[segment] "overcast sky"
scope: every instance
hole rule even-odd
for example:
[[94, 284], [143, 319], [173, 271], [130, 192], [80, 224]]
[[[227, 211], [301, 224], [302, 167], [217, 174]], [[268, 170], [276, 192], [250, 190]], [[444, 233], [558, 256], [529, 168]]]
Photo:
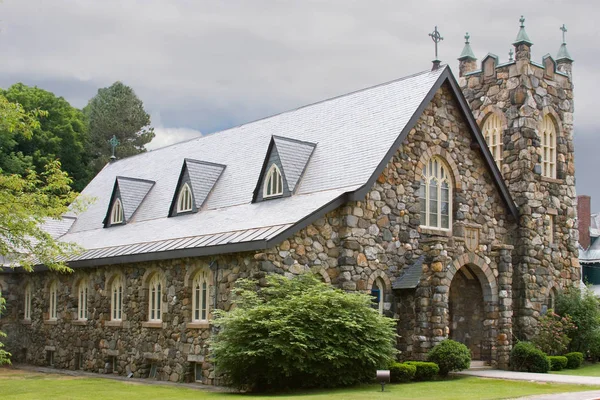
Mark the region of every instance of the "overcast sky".
[[148, 148], [154, 148], [216, 131], [313, 102], [429, 69], [434, 55], [433, 43], [427, 35], [436, 25], [444, 38], [438, 56], [456, 72], [466, 30], [470, 33], [473, 50], [480, 61], [490, 51], [504, 62], [518, 31], [520, 14], [526, 17], [526, 31], [533, 42], [532, 59], [539, 62], [546, 53], [556, 55], [561, 42], [560, 25], [566, 23], [568, 48], [574, 60], [577, 193], [592, 195], [592, 209], [600, 212], [600, 188], [596, 161], [600, 151], [597, 108], [600, 85], [594, 73], [600, 62], [599, 0], [526, 0], [516, 1], [478, 0], [360, 1], [168, 0], [0, 0], [0, 88], [19, 82], [38, 86], [64, 97], [76, 107], [84, 107], [99, 89], [119, 80], [132, 87], [143, 101], [158, 135]]

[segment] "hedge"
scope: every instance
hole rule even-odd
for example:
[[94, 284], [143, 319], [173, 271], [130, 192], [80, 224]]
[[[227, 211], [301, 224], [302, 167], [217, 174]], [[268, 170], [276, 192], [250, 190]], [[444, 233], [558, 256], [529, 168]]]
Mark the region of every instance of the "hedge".
[[584, 358], [582, 353], [580, 352], [571, 352], [571, 353], [564, 354], [568, 361], [566, 367], [568, 369], [575, 369], [579, 368], [582, 364]]
[[412, 365], [416, 367], [416, 371], [414, 379], [418, 381], [423, 381], [434, 380], [435, 376], [439, 374], [439, 366], [432, 362], [409, 361], [404, 364]]
[[532, 372], [545, 373], [549, 371], [551, 366], [549, 359], [545, 353], [535, 347], [532, 343], [526, 342], [519, 342], [512, 349], [510, 357], [510, 363], [513, 370], [527, 372]]
[[559, 371], [565, 368], [566, 368], [568, 361], [567, 357], [561, 356], [548, 356], [549, 359], [551, 363], [551, 370], [554, 371]]
[[413, 365], [403, 363], [393, 362], [389, 367], [391, 375], [391, 382], [394, 383], [408, 382], [414, 378], [416, 373], [417, 367]]

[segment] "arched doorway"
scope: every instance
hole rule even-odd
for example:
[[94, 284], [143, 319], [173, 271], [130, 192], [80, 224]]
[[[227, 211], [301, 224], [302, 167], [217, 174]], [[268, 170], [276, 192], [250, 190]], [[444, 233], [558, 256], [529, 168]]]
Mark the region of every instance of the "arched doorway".
[[489, 360], [488, 341], [486, 337], [484, 322], [486, 318], [485, 311], [484, 297], [481, 282], [470, 266], [464, 264], [456, 273], [451, 282], [449, 297], [449, 338], [464, 344], [470, 349], [473, 360]]
[[[448, 267], [445, 277], [450, 284], [448, 291], [448, 313], [447, 318], [448, 337], [464, 344], [472, 351], [472, 360], [480, 360], [492, 363], [498, 362], [497, 343], [500, 324], [499, 315], [499, 296], [497, 280], [492, 269], [483, 258], [473, 253], [466, 253], [455, 259]], [[503, 353], [501, 362], [504, 366], [505, 353]], [[502, 329], [503, 335], [507, 335], [505, 327]], [[510, 339], [504, 337], [503, 342]]]

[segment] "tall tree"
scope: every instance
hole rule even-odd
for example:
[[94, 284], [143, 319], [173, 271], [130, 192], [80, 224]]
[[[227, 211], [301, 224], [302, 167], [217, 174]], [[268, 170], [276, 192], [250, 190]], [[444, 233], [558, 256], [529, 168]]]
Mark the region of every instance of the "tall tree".
[[89, 166], [89, 157], [86, 152], [87, 142], [87, 129], [83, 113], [69, 104], [66, 100], [38, 87], [30, 87], [18, 82], [2, 93], [11, 104], [18, 104], [27, 112], [34, 112], [38, 110], [45, 110], [43, 115], [38, 114], [39, 124], [33, 129], [32, 136], [17, 132], [13, 135], [3, 134], [2, 138], [10, 138], [11, 142], [2, 147], [0, 158], [0, 167], [5, 172], [22, 174], [33, 165], [38, 173], [42, 173], [46, 164], [55, 159], [59, 159], [62, 165], [62, 169], [72, 177], [74, 190], [82, 190], [92, 177], [92, 170]]
[[[64, 263], [56, 261], [62, 256], [67, 257], [78, 251], [77, 246], [55, 240], [50, 234], [43, 230], [42, 226], [50, 220], [60, 218], [68, 209], [69, 204], [77, 211], [83, 204], [73, 202], [77, 194], [70, 189], [71, 180], [65, 172], [61, 171], [59, 161], [53, 159], [45, 167], [43, 173], [39, 174], [33, 169], [28, 170], [24, 175], [10, 174], [0, 170], [0, 255], [5, 263], [9, 263], [28, 271], [32, 270], [34, 264], [42, 263], [48, 266], [51, 270], [68, 271], [68, 267]], [[34, 133], [41, 128], [38, 116], [45, 116], [46, 112], [38, 110], [27, 112], [20, 104], [8, 101], [4, 96], [0, 95], [0, 142], [5, 143], [10, 142], [15, 135], [21, 135], [26, 138], [32, 138]], [[9, 363], [10, 354], [6, 352], [0, 341], [0, 364]], [[2, 312], [4, 301], [0, 296], [0, 313]], [[0, 331], [0, 338], [4, 337]]]
[[94, 160], [94, 168], [97, 173], [109, 160], [111, 155], [111, 148], [108, 142], [113, 135], [120, 141], [117, 157], [121, 158], [145, 152], [145, 145], [155, 137], [154, 130], [150, 125], [150, 116], [144, 109], [142, 101], [138, 98], [133, 89], [121, 82], [117, 81], [109, 87], [100, 89], [83, 110], [88, 120], [88, 126], [90, 137], [90, 146], [89, 150]]

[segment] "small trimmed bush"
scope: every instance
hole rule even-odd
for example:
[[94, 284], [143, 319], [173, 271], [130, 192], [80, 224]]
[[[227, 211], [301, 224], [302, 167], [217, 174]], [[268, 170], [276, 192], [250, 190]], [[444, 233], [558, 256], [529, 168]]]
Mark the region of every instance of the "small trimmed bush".
[[463, 344], [450, 339], [446, 339], [441, 342], [432, 349], [428, 354], [428, 361], [436, 363], [439, 367], [439, 372], [441, 376], [447, 376], [449, 372], [467, 369], [470, 367], [471, 356], [468, 348]]
[[512, 348], [510, 359], [511, 368], [516, 371], [529, 372], [545, 373], [549, 371], [551, 366], [549, 358], [542, 351], [538, 349], [530, 342], [519, 342]]
[[551, 364], [551, 370], [554, 371], [559, 371], [567, 367], [568, 360], [566, 357], [562, 356], [548, 356], [549, 359]]
[[580, 352], [571, 352], [571, 353], [564, 354], [568, 361], [566, 367], [568, 369], [575, 369], [579, 368], [582, 364], [584, 358], [582, 353]]
[[416, 373], [417, 367], [413, 365], [403, 363], [393, 362], [389, 367], [391, 375], [391, 383], [397, 383], [408, 382], [414, 378]]
[[418, 381], [425, 381], [434, 380], [435, 376], [439, 374], [439, 366], [432, 362], [409, 361], [404, 364], [412, 365], [416, 367], [416, 371], [415, 374], [414, 379]]

